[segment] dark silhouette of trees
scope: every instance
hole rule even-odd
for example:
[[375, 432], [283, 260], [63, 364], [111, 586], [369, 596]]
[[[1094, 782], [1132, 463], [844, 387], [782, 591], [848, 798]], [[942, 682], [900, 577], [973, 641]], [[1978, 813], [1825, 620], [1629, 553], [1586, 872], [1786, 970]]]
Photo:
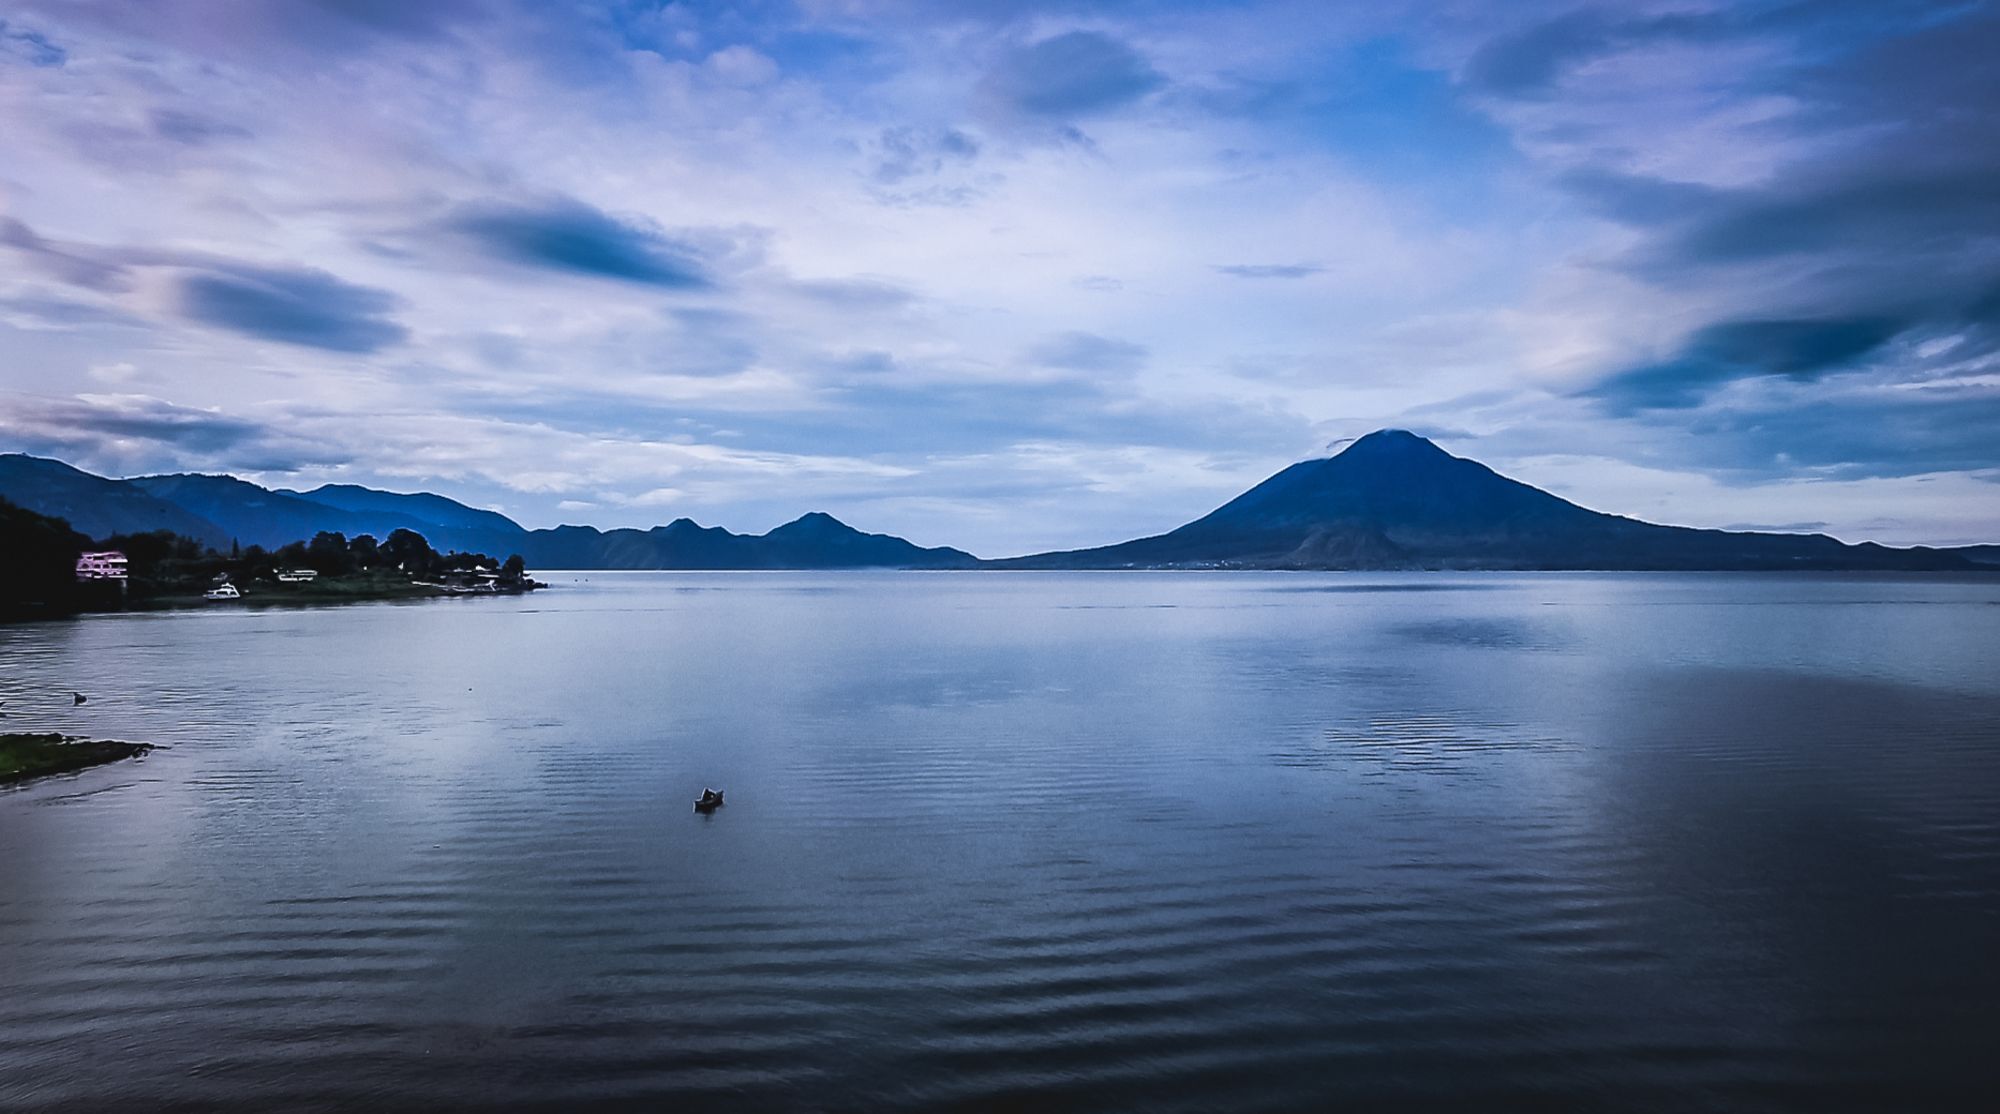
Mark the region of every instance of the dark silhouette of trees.
[[400, 528], [393, 531], [381, 545], [380, 550], [385, 560], [406, 571], [415, 574], [423, 574], [432, 571], [438, 562], [438, 556], [423, 536], [407, 528]]
[[399, 528], [381, 542], [366, 534], [350, 540], [338, 532], [319, 532], [309, 541], [294, 541], [272, 551], [232, 542], [227, 556], [194, 540], [163, 531], [116, 535], [96, 543], [70, 529], [66, 522], [31, 512], [0, 499], [0, 617], [23, 614], [62, 614], [79, 610], [122, 606], [124, 595], [112, 584], [77, 584], [74, 567], [79, 553], [91, 548], [119, 550], [127, 555], [130, 593], [136, 598], [194, 594], [225, 578], [246, 587], [260, 581], [275, 589], [278, 571], [311, 568], [326, 580], [367, 573], [395, 583], [397, 571], [410, 580], [477, 585], [480, 571], [497, 570], [500, 583], [510, 590], [529, 585], [524, 559], [516, 553], [502, 563], [481, 553], [438, 553], [419, 532]]
[[116, 534], [97, 542], [98, 548], [123, 552], [128, 557], [128, 569], [133, 577], [152, 578], [160, 575], [172, 564], [198, 562], [211, 557], [220, 560], [219, 556], [196, 540], [177, 535], [165, 530], [130, 534]]
[[353, 571], [354, 563], [350, 556], [346, 537], [340, 532], [323, 531], [316, 534], [306, 547], [306, 554], [309, 565], [321, 574], [333, 577], [343, 576]]
[[0, 614], [61, 614], [73, 609], [75, 592], [75, 563], [90, 540], [70, 528], [66, 520], [40, 515], [0, 498]]

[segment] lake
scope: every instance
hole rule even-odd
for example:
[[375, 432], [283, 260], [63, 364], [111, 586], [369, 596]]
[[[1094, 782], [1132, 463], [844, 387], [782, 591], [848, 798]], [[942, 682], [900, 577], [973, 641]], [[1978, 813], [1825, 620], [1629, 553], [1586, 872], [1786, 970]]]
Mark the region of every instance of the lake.
[[[8, 725], [162, 744], [149, 758], [0, 793], [0, 1107], [272, 1109], [881, 1108], [1422, 1109], [1881, 1110], [1980, 1106], [2000, 1074], [2000, 578], [1562, 574], [553, 573], [554, 589], [527, 597], [259, 610], [238, 605], [0, 628], [0, 690]], [[689, 803], [705, 784], [727, 789], [727, 805], [703, 817]]]

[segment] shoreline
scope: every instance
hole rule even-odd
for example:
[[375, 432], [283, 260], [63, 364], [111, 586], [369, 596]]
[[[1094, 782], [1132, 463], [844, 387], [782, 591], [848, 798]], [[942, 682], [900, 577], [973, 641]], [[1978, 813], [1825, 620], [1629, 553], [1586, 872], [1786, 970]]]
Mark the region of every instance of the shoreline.
[[192, 587], [129, 599], [117, 607], [85, 607], [64, 616], [44, 616], [48, 618], [197, 609], [295, 607], [466, 597], [487, 598], [523, 595], [548, 587], [538, 581], [532, 588], [514, 588], [491, 591], [455, 592], [441, 585], [418, 582], [374, 582], [330, 580], [308, 585], [281, 585], [258, 581], [234, 600], [209, 600], [200, 593], [206, 589]]
[[0, 786], [12, 786], [50, 776], [76, 772], [147, 754], [155, 748], [150, 744], [91, 739], [49, 732], [45, 733], [0, 733]]

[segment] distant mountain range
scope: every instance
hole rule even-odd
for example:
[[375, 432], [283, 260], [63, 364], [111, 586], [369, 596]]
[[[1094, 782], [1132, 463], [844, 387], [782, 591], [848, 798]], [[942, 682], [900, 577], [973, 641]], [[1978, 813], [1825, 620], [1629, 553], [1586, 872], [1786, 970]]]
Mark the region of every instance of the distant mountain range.
[[1361, 438], [1336, 456], [1296, 463], [1207, 515], [1168, 533], [1103, 547], [985, 562], [951, 547], [922, 548], [895, 536], [862, 533], [826, 514], [812, 513], [760, 535], [741, 535], [682, 519], [646, 530], [564, 526], [530, 531], [497, 512], [475, 509], [436, 494], [402, 494], [349, 485], [328, 485], [305, 492], [267, 489], [233, 477], [183, 474], [115, 480], [88, 474], [61, 462], [16, 454], [0, 456], [0, 495], [31, 510], [63, 518], [93, 538], [165, 528], [226, 550], [232, 542], [271, 548], [325, 531], [384, 538], [396, 528], [416, 530], [438, 549], [522, 555], [532, 568], [679, 569], [950, 568], [1079, 569], [1154, 568], [1600, 570], [1975, 570], [2000, 568], [2000, 546], [1890, 548], [1870, 543], [1851, 545], [1823, 535], [1740, 532], [1665, 526], [1592, 511], [1463, 459], [1405, 430], [1383, 430]]
[[396, 529], [413, 529], [437, 549], [478, 552], [501, 558], [518, 552], [533, 568], [672, 569], [956, 568], [977, 565], [977, 559], [957, 549], [919, 547], [899, 537], [859, 532], [827, 514], [811, 513], [761, 535], [741, 535], [719, 528], [705, 528], [685, 518], [647, 530], [570, 526], [530, 531], [497, 512], [474, 509], [433, 493], [402, 494], [349, 485], [327, 485], [308, 492], [272, 490], [229, 476], [178, 474], [114, 480], [89, 474], [59, 461], [11, 453], [0, 457], [0, 495], [27, 509], [68, 520], [72, 527], [94, 538], [165, 529], [226, 551], [234, 544], [272, 548], [328, 531], [385, 538]]

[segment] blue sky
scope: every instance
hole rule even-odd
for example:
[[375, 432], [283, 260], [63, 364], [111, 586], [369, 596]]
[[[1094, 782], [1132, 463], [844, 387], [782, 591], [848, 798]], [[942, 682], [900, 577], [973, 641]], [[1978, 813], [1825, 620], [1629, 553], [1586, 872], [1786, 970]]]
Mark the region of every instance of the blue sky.
[[729, 5], [356, 0], [28, 1], [0, 10], [0, 444], [108, 473], [222, 470], [281, 487], [339, 481], [442, 492], [536, 525], [651, 525], [679, 516], [754, 532], [817, 508], [864, 527], [995, 555], [1123, 540], [1190, 520], [1279, 468], [1374, 428], [1399, 425], [1590, 506], [1680, 524], [1822, 529], [1852, 540], [1954, 543], [2000, 539], [2000, 16], [1989, 3], [1077, 3], [814, 0]]

